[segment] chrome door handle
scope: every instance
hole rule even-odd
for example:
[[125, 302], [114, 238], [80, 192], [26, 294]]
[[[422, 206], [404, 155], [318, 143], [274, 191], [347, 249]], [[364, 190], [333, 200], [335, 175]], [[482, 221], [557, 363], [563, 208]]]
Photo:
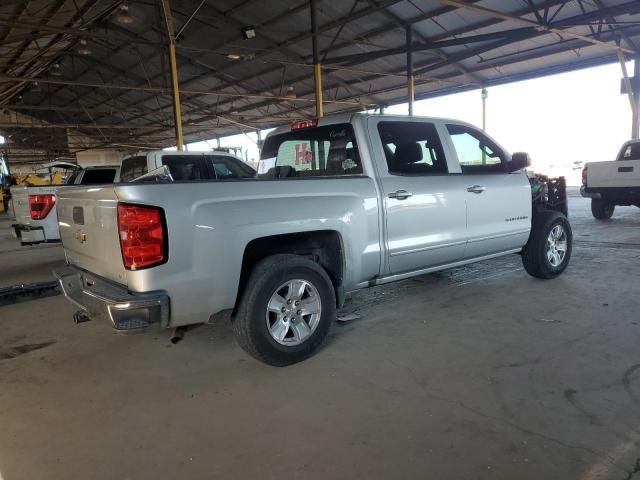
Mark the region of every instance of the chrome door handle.
[[478, 194], [479, 194], [483, 193], [486, 189], [486, 187], [479, 185], [475, 184], [477, 185], [473, 185], [467, 188], [467, 192]]
[[399, 200], [403, 200], [408, 198], [414, 195], [410, 192], [400, 189], [402, 190], [397, 190], [396, 192], [392, 192], [388, 194], [388, 197], [391, 198]]

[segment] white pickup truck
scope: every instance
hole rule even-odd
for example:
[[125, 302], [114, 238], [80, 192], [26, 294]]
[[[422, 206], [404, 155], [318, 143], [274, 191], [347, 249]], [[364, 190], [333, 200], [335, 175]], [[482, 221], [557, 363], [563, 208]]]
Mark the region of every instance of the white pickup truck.
[[119, 166], [115, 165], [92, 166], [84, 168], [68, 162], [54, 162], [42, 166], [48, 168], [63, 168], [70, 171], [63, 185], [34, 186], [24, 185], [10, 187], [13, 213], [16, 222], [12, 227], [15, 238], [19, 239], [23, 246], [44, 243], [51, 243], [60, 242], [56, 210], [56, 191], [69, 185], [89, 185], [111, 183], [119, 181]]
[[220, 180], [236, 178], [253, 178], [257, 172], [250, 166], [231, 154], [222, 151], [206, 152], [180, 152], [160, 150], [154, 150], [138, 153], [121, 161], [120, 182], [128, 182], [166, 166], [174, 181], [207, 180]]
[[616, 205], [627, 206], [634, 205], [640, 208], [640, 140], [632, 140], [623, 144], [615, 161], [594, 162], [586, 164], [582, 172], [582, 179], [581, 196], [591, 199], [591, 208], [593, 216], [597, 219], [610, 219], [613, 215]]
[[525, 168], [530, 164], [528, 154], [510, 154], [479, 129], [465, 123], [443, 119], [365, 114], [348, 114], [298, 122], [275, 130], [266, 139], [260, 156], [266, 172], [256, 178], [165, 183], [132, 183], [94, 188], [69, 188], [58, 192], [59, 223], [68, 266], [55, 271], [66, 297], [81, 309], [76, 317], [106, 318], [117, 331], [137, 331], [155, 328], [177, 328], [206, 322], [217, 312], [231, 310], [237, 341], [252, 356], [271, 365], [285, 365], [302, 360], [315, 352], [324, 339], [347, 292], [509, 254], [521, 253], [526, 271], [537, 278], [550, 279], [564, 272], [571, 255], [572, 231], [565, 214], [552, 208], [567, 203], [548, 198], [560, 190], [536, 184], [535, 202]]

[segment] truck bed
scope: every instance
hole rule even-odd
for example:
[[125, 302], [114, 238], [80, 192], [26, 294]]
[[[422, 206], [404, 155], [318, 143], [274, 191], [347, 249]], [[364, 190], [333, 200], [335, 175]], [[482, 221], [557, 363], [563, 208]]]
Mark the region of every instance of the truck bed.
[[[253, 238], [309, 231], [335, 231], [349, 238], [349, 248], [354, 250], [346, 256], [353, 263], [345, 266], [347, 288], [379, 274], [381, 264], [378, 198], [373, 178], [365, 177], [347, 177], [339, 179], [314, 179], [289, 181], [267, 180], [207, 181], [164, 184], [120, 184], [90, 188], [82, 187], [68, 187], [61, 190], [58, 197], [58, 213], [61, 237], [69, 264], [135, 292], [163, 291], [170, 294], [172, 310], [180, 311], [180, 324], [205, 323], [212, 313], [233, 307], [237, 293], [245, 247]], [[168, 244], [168, 258], [166, 263], [146, 269], [132, 270], [124, 268], [120, 245], [117, 209], [118, 203], [161, 207], [166, 221]]]
[[612, 188], [626, 188], [633, 187], [640, 188], [640, 160], [617, 160], [615, 161], [609, 161], [589, 163], [587, 170], [587, 186], [589, 189]]

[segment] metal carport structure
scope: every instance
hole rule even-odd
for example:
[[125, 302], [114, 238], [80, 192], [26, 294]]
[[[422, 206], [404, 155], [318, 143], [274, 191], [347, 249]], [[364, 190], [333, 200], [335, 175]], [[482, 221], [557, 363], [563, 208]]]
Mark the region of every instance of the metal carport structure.
[[[70, 156], [70, 151], [100, 148], [132, 150], [175, 145], [179, 126], [186, 142], [272, 127], [292, 120], [317, 116], [316, 95], [322, 98], [323, 114], [377, 108], [406, 101], [411, 90], [416, 100], [618, 61], [640, 56], [640, 2], [625, 0], [347, 0], [339, 2], [326, 0], [218, 0], [5, 0], [0, 7], [0, 129], [7, 137], [6, 149], [10, 161]], [[626, 84], [638, 93], [638, 79], [630, 77]], [[633, 103], [637, 115], [637, 93]]]

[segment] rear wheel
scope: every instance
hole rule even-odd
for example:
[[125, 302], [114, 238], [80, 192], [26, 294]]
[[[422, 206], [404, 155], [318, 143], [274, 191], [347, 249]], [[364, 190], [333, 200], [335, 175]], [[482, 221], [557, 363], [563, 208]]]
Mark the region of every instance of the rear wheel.
[[548, 279], [555, 278], [565, 270], [570, 260], [572, 248], [572, 230], [567, 218], [561, 213], [554, 211], [545, 211], [537, 214], [534, 218], [532, 229], [529, 239], [522, 252], [522, 261], [526, 271], [535, 278]]
[[591, 199], [591, 209], [593, 216], [597, 219], [610, 219], [614, 212], [615, 208], [615, 204], [609, 201], [604, 200], [600, 199]]
[[236, 338], [241, 347], [256, 359], [275, 366], [284, 366], [298, 362], [307, 358], [317, 350], [325, 338], [335, 318], [336, 298], [332, 282], [324, 269], [311, 260], [295, 255], [279, 254], [262, 260], [254, 268], [246, 285], [245, 292], [233, 321]]

